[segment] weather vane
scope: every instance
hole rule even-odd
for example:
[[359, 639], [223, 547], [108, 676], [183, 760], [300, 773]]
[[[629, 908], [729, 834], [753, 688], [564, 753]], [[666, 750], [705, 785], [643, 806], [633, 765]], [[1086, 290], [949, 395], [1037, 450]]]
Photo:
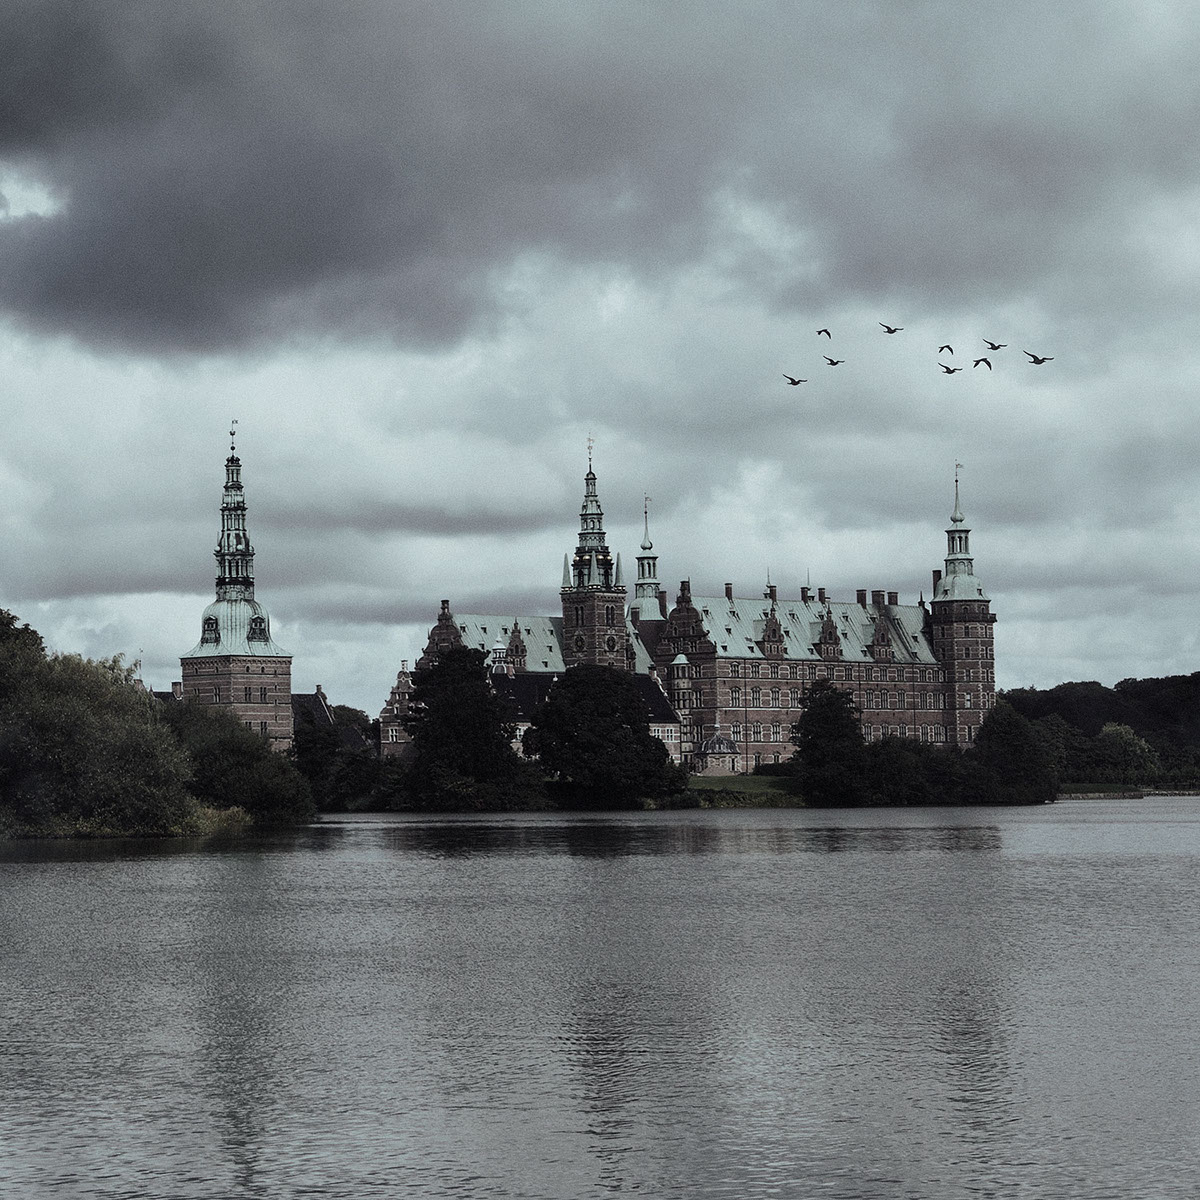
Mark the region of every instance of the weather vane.
[[235, 436], [236, 430], [235, 428], [238, 423], [237, 419], [232, 419], [231, 424], [230, 432], [231, 444], [230, 448], [231, 453], [235, 453]]
[[959, 476], [958, 474], [959, 470], [963, 468], [963, 464], [956, 461], [955, 466], [955, 482], [957, 486], [959, 480]]
[[592, 458], [594, 442], [593, 436], [589, 433], [587, 440], [588, 459], [589, 471], [592, 469]]

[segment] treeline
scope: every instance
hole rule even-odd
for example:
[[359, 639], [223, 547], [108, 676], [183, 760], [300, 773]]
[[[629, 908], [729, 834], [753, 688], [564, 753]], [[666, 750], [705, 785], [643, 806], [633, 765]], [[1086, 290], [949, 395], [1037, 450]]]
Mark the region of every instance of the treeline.
[[603, 667], [577, 666], [564, 673], [537, 712], [523, 737], [522, 754], [515, 749], [516, 727], [511, 711], [489, 684], [483, 652], [459, 646], [414, 675], [411, 710], [404, 723], [411, 738], [411, 755], [403, 764], [384, 760], [370, 803], [375, 807], [397, 811], [495, 811], [641, 807], [644, 802], [678, 796], [687, 787], [687, 774], [673, 762], [663, 743], [649, 733], [649, 713], [629, 674]]
[[309, 785], [297, 769], [227, 711], [183, 703], [163, 704], [133, 682], [134, 671], [118, 658], [93, 662], [76, 655], [47, 655], [40, 634], [5, 610], [0, 610], [0, 836], [170, 836], [307, 822], [314, 813]]
[[986, 715], [973, 746], [966, 751], [894, 736], [866, 743], [861, 731], [861, 714], [850, 695], [821, 679], [806, 693], [792, 739], [797, 749], [791, 759], [774, 770], [787, 776], [797, 797], [810, 806], [1008, 805], [1052, 803], [1058, 792], [1058, 776], [1031, 723], [1002, 700]]
[[1182, 676], [1124, 680], [1110, 688], [1093, 681], [1065, 683], [1050, 689], [1014, 689], [1003, 694], [1008, 703], [1031, 722], [1040, 744], [1051, 760], [1064, 790], [1088, 791], [1127, 787], [1200, 788], [1200, 672]]

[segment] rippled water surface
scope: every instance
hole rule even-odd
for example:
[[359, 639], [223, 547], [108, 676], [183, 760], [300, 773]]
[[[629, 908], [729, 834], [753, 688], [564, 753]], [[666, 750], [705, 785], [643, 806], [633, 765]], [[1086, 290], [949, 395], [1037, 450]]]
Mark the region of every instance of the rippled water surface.
[[1200, 1170], [1200, 798], [1152, 798], [1141, 801], [1067, 801], [1039, 810], [753, 811], [486, 819], [340, 818], [295, 834], [224, 848], [136, 842], [0, 846], [0, 1194], [27, 1197], [523, 1197], [556, 1200], [635, 1193], [651, 1197], [1196, 1197]]

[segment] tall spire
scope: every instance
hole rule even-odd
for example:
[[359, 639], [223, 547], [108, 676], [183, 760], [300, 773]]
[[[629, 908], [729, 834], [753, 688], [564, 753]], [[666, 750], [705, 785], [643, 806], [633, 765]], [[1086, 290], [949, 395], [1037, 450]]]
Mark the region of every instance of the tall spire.
[[944, 574], [935, 589], [934, 599], [973, 599], [986, 598], [979, 580], [974, 576], [973, 563], [969, 542], [970, 529], [965, 526], [963, 514], [961, 510], [958, 473], [963, 464], [955, 463], [955, 498], [954, 507], [947, 530], [947, 551]]
[[657, 556], [652, 553], [653, 548], [648, 529], [648, 506], [651, 498], [644, 495], [644, 536], [640, 548], [642, 552], [637, 558], [637, 579], [635, 587], [635, 598], [639, 600], [656, 601], [660, 590], [657, 574]]
[[235, 437], [236, 419], [230, 429], [231, 444], [229, 456], [226, 461], [226, 479], [221, 507], [221, 532], [217, 548], [214, 553], [217, 561], [216, 592], [218, 600], [242, 599], [254, 600], [253, 549], [246, 528], [246, 508], [243, 487], [240, 477], [241, 463], [236, 454]]
[[573, 585], [577, 588], [596, 587], [611, 591], [614, 587], [614, 562], [606, 542], [606, 536], [603, 526], [603, 513], [597, 495], [596, 476], [592, 467], [592, 454], [593, 440], [588, 438], [588, 470], [585, 477], [585, 491], [580, 516], [580, 536], [572, 562]]

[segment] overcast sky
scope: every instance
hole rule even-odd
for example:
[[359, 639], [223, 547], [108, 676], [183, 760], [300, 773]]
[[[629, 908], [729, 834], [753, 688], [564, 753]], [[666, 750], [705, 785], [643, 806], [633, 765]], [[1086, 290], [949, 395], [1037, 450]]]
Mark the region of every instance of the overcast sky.
[[1195, 598], [1200, 587], [1200, 8], [1192, 0], [686, 4], [629, 0], [475, 3], [8, 0], [0, 34], [0, 384], [4, 404], [0, 600], [61, 651], [140, 657], [151, 686], [168, 686], [210, 600], [229, 422], [237, 417], [258, 585], [276, 640], [294, 654], [293, 685], [378, 714], [401, 660], [417, 657], [443, 597], [461, 612], [558, 612], [562, 554], [574, 548], [590, 433], [609, 542], [633, 580], [645, 493], [664, 585], [758, 596], [769, 574], [787, 596], [809, 578], [838, 598], [881, 587], [913, 604], [944, 557], [956, 461], [977, 569], [997, 612], [996, 671], [1001, 688], [1200, 670]]

